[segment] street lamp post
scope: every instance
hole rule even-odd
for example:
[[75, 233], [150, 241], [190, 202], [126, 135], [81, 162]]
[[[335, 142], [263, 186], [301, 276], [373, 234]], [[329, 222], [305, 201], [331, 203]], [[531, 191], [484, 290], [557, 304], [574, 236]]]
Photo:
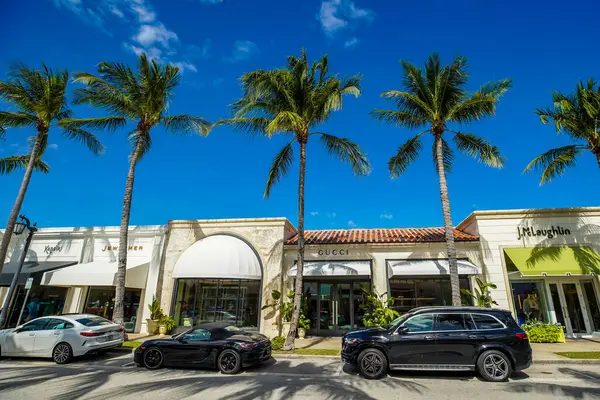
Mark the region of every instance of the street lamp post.
[[17, 285], [19, 275], [20, 275], [33, 235], [37, 231], [36, 224], [31, 225], [30, 220], [23, 215], [19, 215], [22, 222], [16, 222], [14, 230], [15, 235], [19, 235], [23, 233], [26, 227], [29, 230], [23, 251], [20, 257], [17, 270], [14, 275], [6, 298], [5, 304], [0, 314], [0, 329], [4, 327], [7, 315], [13, 299], [13, 295]]

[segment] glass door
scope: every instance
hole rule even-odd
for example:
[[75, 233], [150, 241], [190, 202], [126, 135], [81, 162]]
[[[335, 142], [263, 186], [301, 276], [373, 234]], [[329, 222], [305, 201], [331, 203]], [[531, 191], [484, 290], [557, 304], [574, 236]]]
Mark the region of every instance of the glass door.
[[588, 305], [594, 305], [590, 303], [583, 304], [585, 300], [583, 289], [586, 285], [581, 285], [577, 282], [558, 282], [548, 284], [550, 295], [552, 301], [557, 324], [558, 323], [566, 327], [566, 336], [575, 336], [585, 334], [591, 334], [592, 330], [592, 324], [588, 314]]
[[582, 282], [585, 298], [586, 304], [588, 304], [588, 318], [592, 326], [591, 329], [595, 332], [600, 332], [600, 308], [597, 296], [593, 281]]
[[570, 320], [571, 330], [573, 333], [578, 334], [587, 333], [585, 323], [579, 298], [579, 292], [575, 283], [563, 283], [562, 288], [564, 293], [565, 303], [565, 307]]
[[335, 314], [333, 294], [334, 284], [330, 283], [319, 283], [319, 328], [318, 335], [331, 335], [335, 329], [335, 321], [334, 314]]

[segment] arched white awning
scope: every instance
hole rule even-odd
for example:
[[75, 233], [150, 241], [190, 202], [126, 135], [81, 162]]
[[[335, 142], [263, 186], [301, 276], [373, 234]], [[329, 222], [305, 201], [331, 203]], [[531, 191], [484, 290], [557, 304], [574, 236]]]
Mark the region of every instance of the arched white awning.
[[235, 237], [227, 235], [213, 235], [200, 240], [185, 250], [176, 263], [172, 274], [172, 278], [214, 278], [237, 279], [261, 279], [262, 275], [260, 262], [253, 250], [247, 243]]

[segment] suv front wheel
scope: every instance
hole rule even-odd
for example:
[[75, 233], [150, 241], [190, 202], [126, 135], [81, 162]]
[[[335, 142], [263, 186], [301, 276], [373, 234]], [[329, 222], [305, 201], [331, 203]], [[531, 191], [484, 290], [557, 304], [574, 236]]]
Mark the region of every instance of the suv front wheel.
[[361, 352], [358, 357], [358, 368], [361, 375], [362, 376], [368, 379], [379, 379], [387, 374], [388, 366], [387, 358], [383, 352], [377, 349], [369, 348]]
[[496, 350], [488, 350], [481, 354], [477, 361], [477, 369], [484, 380], [494, 382], [503, 382], [508, 380], [512, 372], [512, 368], [510, 360], [504, 353]]

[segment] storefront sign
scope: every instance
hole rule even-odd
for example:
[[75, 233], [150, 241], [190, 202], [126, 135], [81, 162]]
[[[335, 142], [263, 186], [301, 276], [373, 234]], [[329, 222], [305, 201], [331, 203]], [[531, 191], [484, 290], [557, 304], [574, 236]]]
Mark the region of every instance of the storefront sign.
[[327, 249], [323, 249], [318, 251], [318, 255], [320, 256], [327, 255], [325, 256], [332, 255], [336, 256], [339, 255], [348, 255], [350, 250], [346, 249], [330, 249], [332, 250]]
[[571, 235], [571, 230], [567, 229], [560, 226], [551, 226], [550, 228], [544, 229], [537, 229], [533, 227], [517, 227], [518, 241], [525, 237], [533, 237], [542, 236], [551, 239], [557, 236]]
[[[140, 245], [131, 245], [129, 246], [128, 247], [128, 252], [135, 251], [143, 251], [144, 247]], [[106, 245], [102, 250], [103, 252], [107, 251], [111, 251], [115, 252], [118, 251], [119, 247], [118, 245], [116, 246]]]
[[51, 254], [57, 252], [62, 252], [63, 247], [61, 246], [55, 245], [57, 246], [51, 246], [47, 245], [44, 249], [44, 253], [49, 254]]

